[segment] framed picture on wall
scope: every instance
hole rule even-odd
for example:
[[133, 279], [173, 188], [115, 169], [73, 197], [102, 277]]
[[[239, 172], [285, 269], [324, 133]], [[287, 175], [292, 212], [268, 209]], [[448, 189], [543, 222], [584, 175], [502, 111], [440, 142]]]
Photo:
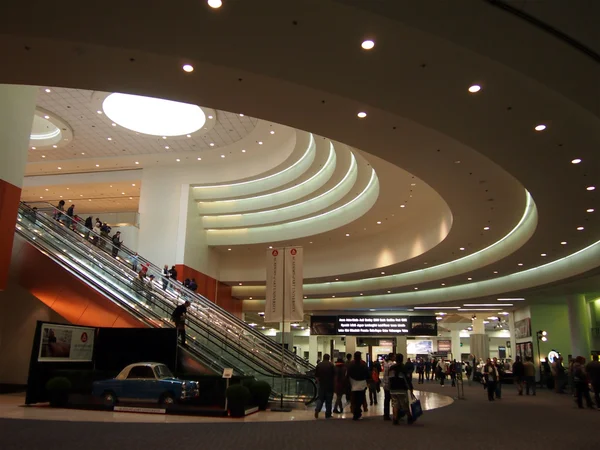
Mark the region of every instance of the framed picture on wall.
[[531, 318], [526, 318], [515, 322], [515, 338], [518, 339], [530, 337], [532, 336], [531, 331]]
[[533, 358], [533, 343], [530, 341], [523, 344], [524, 346], [524, 358], [522, 359], [529, 358]]

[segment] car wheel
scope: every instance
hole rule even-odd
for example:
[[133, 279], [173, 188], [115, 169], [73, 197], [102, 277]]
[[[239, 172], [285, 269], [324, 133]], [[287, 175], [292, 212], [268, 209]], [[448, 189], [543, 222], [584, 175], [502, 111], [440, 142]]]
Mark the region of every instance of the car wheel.
[[115, 406], [117, 402], [117, 398], [114, 392], [110, 391], [108, 391], [103, 394], [103, 401], [106, 406]]
[[170, 406], [174, 404], [175, 402], [175, 400], [172, 394], [170, 393], [164, 393], [161, 397], [159, 402], [160, 402], [161, 405], [166, 406]]

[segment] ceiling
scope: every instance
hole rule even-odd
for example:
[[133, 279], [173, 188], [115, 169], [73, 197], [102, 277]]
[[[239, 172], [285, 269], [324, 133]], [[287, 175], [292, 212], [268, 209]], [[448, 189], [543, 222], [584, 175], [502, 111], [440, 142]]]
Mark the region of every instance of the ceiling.
[[[439, 195], [452, 213], [452, 228], [443, 241], [418, 256], [366, 270], [322, 270], [306, 283], [333, 282], [330, 287], [316, 286], [306, 305], [316, 309], [388, 308], [417, 304], [435, 304], [469, 298], [479, 301], [504, 291], [515, 294], [592, 273], [600, 259], [582, 260], [597, 251], [600, 232], [597, 216], [598, 190], [586, 190], [600, 179], [600, 87], [600, 66], [595, 58], [538, 27], [483, 0], [442, 3], [432, 10], [425, 2], [381, 2], [313, 0], [282, 6], [280, 1], [226, 2], [221, 10], [212, 10], [199, 0], [171, 4], [150, 0], [145, 9], [89, 10], [90, 5], [68, 0], [60, 12], [10, 2], [9, 13], [0, 18], [0, 47], [7, 62], [0, 69], [0, 82], [133, 93], [188, 102], [223, 111], [243, 112], [262, 121], [290, 126], [359, 149], [373, 166], [381, 160], [417, 178]], [[598, 15], [598, 2], [590, 2], [576, 14], [561, 14], [565, 3], [541, 2], [510, 2], [560, 26], [583, 41], [598, 35], [588, 18]], [[504, 243], [495, 246], [495, 256], [481, 252], [519, 226], [527, 205], [526, 189], [535, 204], [535, 224], [509, 250]], [[381, 169], [381, 204], [406, 195], [406, 182], [395, 183], [392, 169], [387, 182]], [[104, 141], [112, 125], [95, 134], [88, 123], [88, 139], [96, 139], [99, 158], [117, 157], [119, 145]], [[342, 264], [349, 259], [344, 249], [360, 260], [362, 253], [334, 240], [327, 253]], [[241, 298], [249, 298], [245, 284], [257, 284], [250, 267], [247, 276], [227, 277]], [[370, 234], [375, 225], [357, 221], [350, 224], [353, 234], [363, 229], [363, 249], [380, 234]], [[378, 202], [361, 219], [373, 224], [393, 213]], [[390, 276], [411, 274], [411, 281], [389, 288]], [[426, 282], [426, 268], [445, 265], [443, 273]], [[356, 280], [369, 291], [335, 284], [335, 280]], [[161, 142], [148, 137], [148, 151], [161, 152]], [[472, 256], [468, 268], [451, 271], [464, 256]], [[366, 38], [375, 40], [375, 48], [367, 52], [359, 47]], [[254, 259], [262, 257], [249, 246], [238, 247]], [[273, 244], [304, 244], [309, 259], [310, 243], [289, 240]], [[85, 27], [72, 26], [80, 16], [89, 17]], [[181, 64], [194, 64], [194, 73], [183, 73]], [[44, 173], [45, 167], [34, 165], [29, 173]], [[476, 94], [467, 90], [474, 83], [482, 87]], [[224, 268], [235, 257], [223, 256]], [[330, 26], [343, 17], [344, 27]], [[79, 127], [70, 122], [77, 141]], [[105, 33], [105, 23], [111, 23], [111, 33]], [[261, 306], [244, 302], [253, 311]], [[544, 131], [533, 129], [543, 123]]]

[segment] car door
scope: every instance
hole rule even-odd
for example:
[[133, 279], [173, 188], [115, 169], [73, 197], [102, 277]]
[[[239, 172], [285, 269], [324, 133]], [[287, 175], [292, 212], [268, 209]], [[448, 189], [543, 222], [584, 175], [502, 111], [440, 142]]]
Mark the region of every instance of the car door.
[[151, 366], [141, 365], [132, 368], [126, 380], [124, 380], [123, 389], [124, 398], [125, 397], [132, 400], [141, 401], [156, 401], [157, 397], [153, 394], [156, 390], [157, 381]]

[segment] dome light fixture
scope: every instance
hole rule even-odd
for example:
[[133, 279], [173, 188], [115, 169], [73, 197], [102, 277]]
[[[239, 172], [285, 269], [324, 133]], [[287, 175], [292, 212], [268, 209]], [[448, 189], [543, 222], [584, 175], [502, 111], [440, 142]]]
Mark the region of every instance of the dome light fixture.
[[189, 64], [186, 64], [182, 66], [183, 71], [190, 73], [194, 71], [194, 67], [193, 66]]
[[208, 0], [207, 2], [210, 7], [214, 9], [217, 9], [221, 7], [222, 5], [222, 0]]
[[567, 245], [567, 241], [561, 241], [561, 243], [559, 244], [563, 245]]
[[578, 158], [574, 159], [570, 162], [573, 164], [578, 164], [582, 162], [582, 159]]
[[580, 226], [578, 227], [577, 228], [578, 231], [583, 231], [584, 229], [584, 227], [582, 226]]
[[476, 93], [480, 91], [481, 90], [481, 86], [476, 84], [469, 87], [468, 90], [471, 93]]
[[362, 119], [363, 117], [364, 119], [367, 115], [367, 113], [366, 112], [362, 112], [362, 111], [358, 113], [357, 116]]
[[534, 130], [540, 132], [545, 130], [547, 128], [546, 125], [542, 124], [538, 124], [540, 125], [535, 126]]
[[374, 48], [375, 44], [373, 40], [364, 40], [361, 45], [362, 48], [366, 50], [370, 50]]

